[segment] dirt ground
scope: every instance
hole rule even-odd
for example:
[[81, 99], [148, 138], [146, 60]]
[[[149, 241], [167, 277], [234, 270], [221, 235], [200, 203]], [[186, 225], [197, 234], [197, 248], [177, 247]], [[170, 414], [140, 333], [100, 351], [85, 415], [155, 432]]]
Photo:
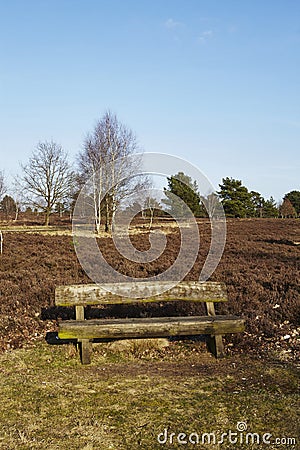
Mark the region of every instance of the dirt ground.
[[[241, 220], [235, 219], [227, 221], [227, 238], [226, 247], [220, 263], [210, 280], [225, 282], [228, 288], [229, 303], [220, 305], [218, 312], [234, 314], [245, 317], [247, 330], [243, 334], [228, 336], [226, 340], [228, 353], [251, 353], [262, 356], [272, 352], [283, 360], [295, 360], [299, 355], [300, 282], [299, 271], [300, 247], [292, 243], [300, 241], [299, 219], [263, 219]], [[46, 234], [39, 231], [33, 234], [26, 231], [3, 231], [4, 241], [3, 253], [0, 257], [0, 350], [4, 351], [29, 345], [37, 340], [43, 340], [48, 331], [55, 331], [57, 318], [72, 317], [72, 311], [54, 307], [54, 290], [57, 285], [91, 282], [82, 269], [77, 259], [71, 235]], [[153, 225], [167, 233], [167, 248], [159, 259], [149, 264], [133, 263], [118, 255], [111, 238], [99, 238], [99, 247], [109, 263], [124, 274], [138, 277], [153, 276], [167, 269], [177, 257], [180, 246], [180, 235], [179, 230], [162, 222], [158, 222]], [[124, 307], [108, 307], [102, 314], [108, 317], [122, 316], [195, 314], [202, 311], [202, 306], [183, 304], [179, 303], [175, 308], [171, 303], [162, 307], [158, 304]], [[195, 265], [185, 280], [197, 280], [210, 245], [210, 224], [205, 220], [199, 220], [201, 248]], [[130, 239], [139, 251], [149, 248], [147, 226], [140, 224]]]

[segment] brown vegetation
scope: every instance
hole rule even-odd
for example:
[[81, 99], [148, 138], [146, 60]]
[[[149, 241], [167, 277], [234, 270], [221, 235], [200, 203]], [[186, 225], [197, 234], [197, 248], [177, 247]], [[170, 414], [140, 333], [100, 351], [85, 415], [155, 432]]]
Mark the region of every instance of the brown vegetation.
[[[271, 349], [287, 356], [296, 356], [299, 319], [300, 280], [299, 275], [299, 247], [290, 244], [294, 241], [299, 241], [299, 221], [291, 219], [255, 220], [229, 220], [225, 252], [219, 265], [212, 278], [213, 281], [223, 281], [228, 285], [229, 303], [219, 307], [219, 313], [231, 313], [243, 316], [246, 320], [246, 333], [236, 336], [230, 336], [229, 340], [234, 346], [228, 346], [228, 350], [241, 352], [250, 351], [262, 353]], [[71, 313], [54, 307], [54, 291], [56, 286], [61, 284], [86, 283], [90, 281], [78, 263], [71, 236], [54, 236], [5, 231], [4, 236], [4, 251], [0, 261], [0, 350], [20, 347], [29, 342], [44, 337], [47, 331], [55, 329], [55, 319]], [[99, 238], [99, 244], [108, 261], [117, 269], [128, 275], [142, 277], [155, 275], [166, 269], [177, 256], [180, 243], [180, 236], [176, 228], [168, 227], [168, 244], [165, 252], [157, 261], [147, 264], [133, 263], [119, 257], [110, 238]], [[201, 305], [191, 308], [184, 304], [175, 307], [169, 303], [165, 307], [155, 304], [142, 306], [109, 308], [103, 312], [106, 316], [127, 315], [167, 315], [194, 314]], [[198, 221], [201, 237], [201, 247], [198, 259], [192, 270], [187, 276], [187, 280], [197, 279], [210, 244], [210, 227], [208, 221]], [[133, 234], [132, 240], [138, 249], [146, 249], [149, 244], [146, 233], [147, 229], [140, 225], [140, 234]], [[166, 228], [164, 224], [156, 223], [155, 226]]]

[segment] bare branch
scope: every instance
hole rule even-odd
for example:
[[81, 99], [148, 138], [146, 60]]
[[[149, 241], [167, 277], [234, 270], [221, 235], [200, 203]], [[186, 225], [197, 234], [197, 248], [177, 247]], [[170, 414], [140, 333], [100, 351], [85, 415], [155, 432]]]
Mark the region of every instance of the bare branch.
[[112, 226], [117, 207], [123, 197], [137, 189], [142, 185], [142, 176], [134, 178], [138, 171], [140, 162], [138, 158], [134, 155], [139, 149], [136, 138], [132, 131], [124, 125], [120, 123], [115, 115], [108, 111], [104, 115], [97, 123], [92, 133], [88, 134], [84, 142], [84, 147], [79, 156], [79, 168], [82, 181], [90, 180], [92, 184], [96, 227], [96, 231], [99, 232], [101, 220], [101, 211], [104, 212], [106, 223], [106, 231]]
[[2, 171], [0, 171], [0, 200], [1, 200], [3, 196], [6, 192], [6, 188], [4, 172]]
[[72, 171], [66, 155], [61, 146], [52, 141], [48, 142], [46, 141], [38, 144], [27, 165], [22, 166], [23, 174], [21, 181], [24, 191], [27, 196], [27, 200], [34, 206], [45, 211], [45, 224], [48, 225], [50, 215], [55, 205], [65, 199], [70, 195], [74, 178], [74, 174]]

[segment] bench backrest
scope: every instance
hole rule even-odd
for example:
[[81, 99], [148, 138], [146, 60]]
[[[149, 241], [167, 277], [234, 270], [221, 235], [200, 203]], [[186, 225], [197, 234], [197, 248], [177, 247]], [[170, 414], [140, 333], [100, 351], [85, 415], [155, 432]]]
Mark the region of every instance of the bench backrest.
[[[168, 282], [134, 282], [97, 285], [95, 284], [58, 286], [55, 291], [55, 304], [58, 306], [75, 306], [124, 304], [135, 303], [158, 302], [180, 301], [207, 302], [211, 303], [220, 302], [228, 301], [225, 283], [188, 281], [189, 282], [181, 282], [169, 289], [167, 287], [172, 285]], [[169, 290], [153, 295], [156, 291], [160, 292], [162, 287]], [[119, 289], [119, 293], [126, 292], [126, 296], [115, 294]]]

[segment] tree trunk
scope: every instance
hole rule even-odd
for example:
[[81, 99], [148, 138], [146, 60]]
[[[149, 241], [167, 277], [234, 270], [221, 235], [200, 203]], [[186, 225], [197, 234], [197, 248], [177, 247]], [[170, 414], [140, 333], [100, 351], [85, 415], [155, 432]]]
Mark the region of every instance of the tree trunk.
[[150, 212], [150, 219], [149, 226], [149, 230], [151, 230], [153, 222], [154, 212], [154, 208], [149, 208]]
[[108, 196], [106, 196], [105, 201], [105, 232], [109, 232], [110, 230], [110, 217], [109, 205]]
[[49, 225], [50, 215], [51, 212], [50, 209], [47, 209], [45, 215], [45, 221], [44, 225], [47, 226]]
[[17, 205], [16, 208], [14, 221], [16, 222], [18, 219], [19, 209]]
[[95, 226], [96, 230], [96, 234], [100, 234], [100, 230], [101, 226], [99, 222], [97, 220], [96, 224], [96, 228]]
[[115, 217], [117, 209], [117, 203], [115, 193], [114, 191], [111, 197], [111, 209], [110, 226], [110, 231], [113, 232], [115, 227]]
[[111, 217], [110, 230], [112, 232], [114, 232], [115, 228], [115, 219], [116, 211], [117, 210], [113, 209]]

